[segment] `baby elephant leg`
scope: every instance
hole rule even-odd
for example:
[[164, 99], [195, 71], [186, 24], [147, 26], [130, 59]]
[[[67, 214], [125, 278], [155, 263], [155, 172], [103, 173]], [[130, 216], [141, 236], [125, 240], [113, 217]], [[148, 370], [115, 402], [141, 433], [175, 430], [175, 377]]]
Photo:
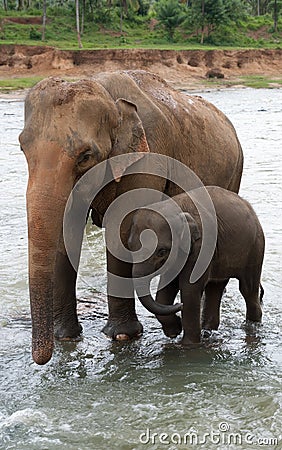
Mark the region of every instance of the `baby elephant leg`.
[[201, 298], [203, 291], [203, 289], [195, 283], [194, 285], [190, 285], [189, 283], [185, 283], [181, 288], [181, 299], [183, 304], [182, 319], [182, 323], [184, 332], [182, 342], [183, 346], [189, 346], [200, 343], [201, 339], [200, 313], [201, 305]]
[[[173, 314], [166, 316], [162, 316], [158, 315], [156, 316], [158, 320], [161, 324], [165, 335], [171, 338], [173, 338], [180, 334], [182, 330], [182, 325], [180, 317], [175, 314]], [[176, 278], [164, 287], [157, 291], [156, 302], [165, 305], [172, 305], [179, 290], [178, 279]]]
[[262, 314], [261, 302], [259, 293], [260, 285], [260, 281], [259, 277], [252, 278], [249, 271], [249, 278], [239, 280], [239, 287], [240, 291], [244, 298], [246, 303], [246, 320], [257, 322], [261, 322]]
[[202, 328], [206, 330], [217, 330], [219, 326], [220, 320], [220, 309], [221, 299], [225, 288], [229, 280], [223, 280], [225, 281], [215, 282], [210, 281], [205, 288], [205, 296], [202, 313]]

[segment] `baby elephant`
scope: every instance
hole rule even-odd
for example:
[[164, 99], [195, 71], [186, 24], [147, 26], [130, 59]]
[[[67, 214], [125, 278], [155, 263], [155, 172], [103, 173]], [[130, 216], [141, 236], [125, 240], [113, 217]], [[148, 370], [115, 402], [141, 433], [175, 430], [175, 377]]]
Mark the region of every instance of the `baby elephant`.
[[[151, 205], [150, 209], [140, 208], [133, 214], [128, 246], [133, 253], [133, 274], [136, 291], [141, 302], [149, 311], [155, 313], [162, 326], [165, 334], [170, 337], [175, 337], [184, 329], [182, 344], [187, 345], [200, 343], [201, 329], [217, 330], [220, 320], [220, 303], [225, 288], [230, 278], [238, 278], [239, 288], [246, 302], [246, 320], [260, 323], [262, 314], [261, 301], [263, 290], [259, 296], [261, 272], [264, 254], [264, 233], [257, 217], [251, 205], [236, 194], [219, 187], [211, 186], [206, 188], [213, 203], [217, 220], [217, 238], [211, 260], [207, 262], [204, 272], [196, 282], [190, 282], [190, 277], [200, 252], [202, 241], [202, 227], [199, 211], [189, 196], [184, 193], [173, 197], [174, 202], [180, 207], [180, 211], [176, 216], [171, 199]], [[179, 259], [184, 257], [184, 263], [174, 278], [170, 276], [175, 267], [167, 267], [163, 272], [161, 268], [167, 266], [169, 256], [172, 251], [172, 241], [176, 254], [172, 266], [177, 265]], [[158, 269], [161, 276], [159, 288], [156, 295], [156, 302], [151, 296], [149, 287], [150, 277]], [[191, 239], [189, 252], [187, 250], [187, 242], [189, 234], [183, 232], [187, 221], [189, 226]], [[180, 291], [182, 304], [172, 305], [179, 290]], [[139, 287], [138, 281], [142, 278], [147, 284], [146, 292]], [[182, 321], [174, 312], [182, 308]], [[205, 292], [203, 309], [201, 314], [201, 299]], [[158, 239], [152, 239], [152, 230]], [[173, 234], [168, 223], [173, 224]], [[143, 250], [143, 259], [139, 257]]]

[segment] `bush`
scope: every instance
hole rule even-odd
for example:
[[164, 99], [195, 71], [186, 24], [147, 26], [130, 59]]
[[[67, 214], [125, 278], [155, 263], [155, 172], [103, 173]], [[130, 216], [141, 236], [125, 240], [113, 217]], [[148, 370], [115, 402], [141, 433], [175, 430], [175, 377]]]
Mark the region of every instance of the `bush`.
[[[102, 25], [105, 27], [113, 27], [119, 20], [119, 8], [114, 6], [110, 7], [105, 6], [101, 6], [101, 7], [94, 10], [93, 19], [94, 23], [97, 23]], [[90, 16], [89, 19], [91, 20]]]
[[41, 40], [42, 37], [41, 32], [39, 32], [36, 28], [32, 27], [31, 28], [29, 34], [29, 38], [32, 40]]
[[225, 25], [220, 26], [209, 36], [205, 39], [206, 43], [217, 46], [225, 45], [226, 46], [242, 46], [240, 47], [249, 46], [256, 46], [256, 41], [249, 37], [237, 31], [235, 27], [231, 24], [224, 26]]
[[270, 26], [273, 22], [272, 18], [268, 15], [263, 15], [265, 16], [258, 16], [252, 17], [254, 16], [249, 16], [246, 21], [246, 25], [247, 29], [252, 31], [256, 31], [258, 30], [264, 26]]
[[138, 8], [137, 14], [142, 16], [146, 16], [148, 15], [151, 4], [149, 0], [139, 0], [139, 10]]

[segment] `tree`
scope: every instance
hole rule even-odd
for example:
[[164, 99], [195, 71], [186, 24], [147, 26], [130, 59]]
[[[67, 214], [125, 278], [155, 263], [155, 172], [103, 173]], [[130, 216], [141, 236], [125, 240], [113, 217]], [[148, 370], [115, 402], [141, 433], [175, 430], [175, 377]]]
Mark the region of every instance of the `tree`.
[[118, 0], [118, 4], [120, 8], [120, 31], [122, 34], [123, 30], [123, 22], [124, 14], [127, 14], [129, 8], [130, 8], [136, 11], [139, 9], [139, 4], [138, 0]]
[[17, 9], [20, 11], [24, 9], [26, 9], [30, 8], [31, 4], [31, 0], [18, 0], [18, 5]]
[[46, 22], [47, 14], [47, 0], [43, 0], [43, 8], [42, 25], [42, 41], [45, 41]]
[[241, 1], [243, 0], [227, 0], [225, 1], [224, 2], [224, 21], [227, 22], [233, 21], [236, 22], [240, 20], [245, 17], [246, 17], [247, 11], [246, 5]]
[[219, 24], [223, 22], [224, 12], [224, 6], [222, 0], [194, 0], [191, 7], [192, 17], [192, 21], [201, 31], [201, 39], [200, 41], [203, 45], [205, 33], [207, 32], [208, 36], [214, 31]]
[[151, 4], [150, 0], [139, 0], [139, 8], [137, 12], [137, 14], [141, 16], [145, 16], [148, 15], [148, 14]]
[[77, 0], [75, 1], [76, 11], [76, 26], [77, 34], [78, 44], [79, 48], [82, 48], [81, 36], [80, 31], [80, 21], [79, 4], [79, 0]]
[[278, 7], [277, 0], [274, 0], [273, 18], [274, 20], [274, 31], [277, 32], [278, 16]]
[[203, 45], [205, 35], [209, 36], [220, 26], [236, 20], [241, 17], [244, 10], [244, 8], [241, 0], [194, 0], [191, 2], [190, 13], [191, 21], [201, 32], [201, 37], [200, 41]]
[[156, 16], [159, 21], [164, 27], [167, 32], [169, 40], [172, 42], [176, 28], [184, 21], [185, 17], [183, 6], [176, 0], [161, 0], [156, 6]]
[[243, 3], [247, 4], [249, 7], [252, 15], [256, 15], [258, 16], [263, 15], [267, 13], [268, 6], [271, 1], [272, 0], [243, 0]]
[[268, 5], [268, 8], [267, 12], [271, 13], [273, 18], [273, 26], [274, 32], [277, 32], [278, 30], [278, 19], [282, 9], [282, 0], [271, 0]]

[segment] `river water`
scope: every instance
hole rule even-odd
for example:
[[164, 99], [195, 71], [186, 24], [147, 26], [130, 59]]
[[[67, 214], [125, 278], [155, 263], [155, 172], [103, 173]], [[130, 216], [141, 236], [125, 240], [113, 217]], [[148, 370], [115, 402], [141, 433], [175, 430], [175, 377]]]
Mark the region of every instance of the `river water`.
[[81, 319], [84, 329], [84, 339], [77, 343], [56, 344], [54, 357], [46, 366], [40, 367], [32, 362], [30, 352], [31, 326], [29, 316], [27, 276], [27, 234], [25, 213], [26, 163], [18, 144], [17, 137], [23, 125], [23, 101], [0, 100], [0, 229], [1, 241], [0, 266], [0, 449], [59, 450], [74, 450], [193, 449], [254, 449], [260, 447], [268, 449], [282, 449], [281, 389], [282, 361], [281, 338], [282, 310], [281, 279], [282, 234], [281, 215], [282, 181], [281, 175], [282, 89], [262, 90], [242, 89], [205, 92], [201, 94], [225, 112], [235, 126], [244, 150], [245, 162], [241, 194], [252, 203], [260, 219], [266, 234], [266, 252], [262, 280], [265, 290], [263, 324], [250, 330], [247, 336], [244, 326], [244, 302], [238, 291], [237, 282], [231, 282], [223, 299], [220, 330], [212, 335], [205, 348], [191, 351], [184, 350], [163, 335], [156, 320], [138, 304], [138, 312], [144, 327], [144, 335], [140, 340], [122, 344], [109, 342], [100, 331], [107, 317], [107, 306], [105, 300], [105, 256], [102, 231], [88, 227], [79, 278], [78, 296], [89, 303], [80, 303]]

